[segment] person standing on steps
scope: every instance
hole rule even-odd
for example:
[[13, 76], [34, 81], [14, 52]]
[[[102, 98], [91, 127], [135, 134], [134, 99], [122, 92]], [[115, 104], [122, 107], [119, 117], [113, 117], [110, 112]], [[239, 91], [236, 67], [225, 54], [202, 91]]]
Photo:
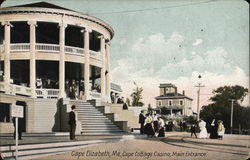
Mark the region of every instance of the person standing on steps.
[[76, 106], [74, 105], [73, 104], [71, 108], [72, 110], [69, 114], [69, 123], [68, 123], [70, 126], [70, 140], [76, 140], [75, 137], [76, 123], [76, 115], [75, 110]]
[[143, 113], [143, 112], [142, 110], [139, 116], [140, 130], [140, 134], [144, 134], [144, 129], [145, 117]]

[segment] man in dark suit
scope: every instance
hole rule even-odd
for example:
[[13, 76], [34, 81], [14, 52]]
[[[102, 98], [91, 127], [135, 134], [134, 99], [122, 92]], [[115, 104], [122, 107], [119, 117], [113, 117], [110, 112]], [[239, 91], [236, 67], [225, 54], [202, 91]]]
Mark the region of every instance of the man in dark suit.
[[69, 118], [70, 132], [70, 140], [76, 140], [75, 137], [76, 123], [76, 115], [74, 109], [76, 108], [75, 105], [72, 105], [71, 109], [73, 110], [69, 113]]
[[197, 139], [196, 131], [196, 127], [195, 124], [192, 124], [191, 127], [190, 132], [191, 130], [191, 138], [193, 134], [194, 134]]
[[140, 134], [141, 134], [145, 133], [143, 131], [145, 121], [145, 117], [143, 113], [143, 112], [142, 110], [139, 116], [139, 123], [141, 124], [140, 129]]

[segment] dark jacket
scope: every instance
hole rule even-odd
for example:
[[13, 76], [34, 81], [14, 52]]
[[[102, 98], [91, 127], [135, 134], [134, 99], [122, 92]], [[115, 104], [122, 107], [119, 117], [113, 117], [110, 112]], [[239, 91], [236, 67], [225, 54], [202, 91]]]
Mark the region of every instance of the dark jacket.
[[71, 111], [69, 114], [69, 123], [67, 124], [71, 125], [75, 125], [76, 123], [76, 116], [74, 112], [75, 111]]
[[139, 123], [140, 123], [144, 124], [145, 120], [145, 116], [141, 113], [140, 112], [139, 119]]
[[190, 130], [191, 130], [192, 133], [196, 133], [196, 126], [194, 125], [192, 125]]

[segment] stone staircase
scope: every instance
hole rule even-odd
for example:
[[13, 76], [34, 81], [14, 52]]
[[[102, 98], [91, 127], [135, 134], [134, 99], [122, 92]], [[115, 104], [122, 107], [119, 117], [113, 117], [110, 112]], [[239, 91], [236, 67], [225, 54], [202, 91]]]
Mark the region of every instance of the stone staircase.
[[75, 111], [76, 109], [78, 119], [81, 123], [81, 129], [82, 129], [81, 133], [84, 135], [101, 135], [120, 134], [125, 134], [125, 132], [124, 132], [109, 119], [102, 113], [92, 105], [90, 103], [78, 100], [74, 100], [76, 101], [72, 101], [71, 104], [74, 104], [76, 107]]

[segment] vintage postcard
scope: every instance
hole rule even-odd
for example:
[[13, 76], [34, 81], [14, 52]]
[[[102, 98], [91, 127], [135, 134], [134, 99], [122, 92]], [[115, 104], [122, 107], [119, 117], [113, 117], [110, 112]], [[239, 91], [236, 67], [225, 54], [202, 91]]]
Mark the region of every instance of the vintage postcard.
[[112, 160], [167, 160], [205, 160], [250, 159], [250, 150], [249, 58], [249, 5], [247, 1], [241, 0], [57, 0], [0, 0], [0, 160], [89, 160], [93, 159]]

